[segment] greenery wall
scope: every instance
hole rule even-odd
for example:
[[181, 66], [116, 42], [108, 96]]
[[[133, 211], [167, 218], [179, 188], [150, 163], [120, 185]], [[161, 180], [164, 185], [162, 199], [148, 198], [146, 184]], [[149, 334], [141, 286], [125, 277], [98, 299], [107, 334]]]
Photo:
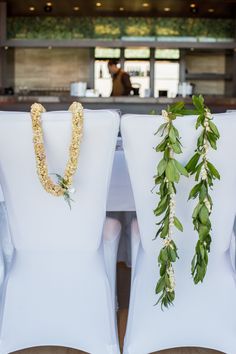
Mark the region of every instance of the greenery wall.
[[229, 39], [234, 38], [235, 29], [234, 20], [228, 19], [211, 19], [189, 18], [136, 18], [132, 17], [128, 18], [98, 17], [94, 18], [90, 17], [14, 17], [8, 18], [7, 27], [8, 39], [83, 39], [87, 38], [100, 39], [120, 39], [124, 37], [173, 37], [173, 39], [177, 37], [205, 37], [217, 39]]

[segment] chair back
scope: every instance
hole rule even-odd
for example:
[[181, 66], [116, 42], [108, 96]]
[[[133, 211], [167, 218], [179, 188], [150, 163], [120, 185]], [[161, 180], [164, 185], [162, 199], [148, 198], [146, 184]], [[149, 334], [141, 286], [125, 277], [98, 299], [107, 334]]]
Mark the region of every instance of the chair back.
[[[162, 245], [162, 241], [159, 238], [153, 242], [158, 227], [155, 223], [161, 219], [154, 216], [153, 211], [157, 205], [159, 197], [156, 193], [158, 189], [151, 192], [154, 185], [154, 180], [153, 176], [157, 173], [156, 168], [158, 163], [162, 157], [162, 153], [157, 153], [154, 149], [163, 138], [154, 134], [163, 122], [162, 116], [126, 115], [122, 117], [121, 126], [121, 131], [123, 139], [123, 145], [131, 180], [141, 236], [141, 241], [143, 249], [147, 252], [156, 253]], [[212, 226], [212, 251], [224, 251], [228, 249], [230, 242], [234, 221], [236, 206], [236, 166], [235, 162], [236, 150], [236, 113], [229, 113], [227, 114], [218, 114], [214, 115], [214, 120], [219, 129], [221, 136], [218, 142], [218, 147], [217, 151], [209, 150], [209, 161], [215, 165], [221, 176], [221, 181], [215, 180], [213, 190], [209, 192], [213, 200], [213, 211], [211, 216]], [[193, 186], [197, 183], [193, 177], [188, 178], [181, 176], [180, 183], [176, 185], [177, 189], [176, 202], [176, 215], [180, 220], [185, 228], [183, 234], [175, 228], [173, 236], [180, 250], [190, 261], [193, 254], [197, 238], [197, 234], [192, 225], [192, 213], [197, 200], [188, 201], [188, 195]], [[196, 131], [195, 126], [196, 116], [185, 116], [176, 119], [174, 123], [176, 128], [180, 131], [183, 153], [175, 156], [184, 166], [192, 156], [197, 145], [197, 139], [200, 133], [200, 129]]]
[[[71, 210], [62, 197], [55, 197], [45, 191], [40, 182], [37, 173], [34, 151], [31, 118], [29, 113], [11, 112], [0, 112], [0, 181], [5, 199], [12, 239], [16, 250], [59, 250], [78, 250], [92, 251], [97, 249], [100, 245], [106, 209], [106, 201], [119, 126], [119, 117], [117, 113], [112, 111], [88, 111], [84, 110], [84, 128], [77, 171], [72, 182], [77, 192], [72, 196], [73, 201]], [[69, 147], [71, 139], [72, 126], [71, 113], [62, 111], [42, 113], [42, 125], [49, 173], [63, 175], [69, 156]], [[51, 176], [56, 182], [55, 176]]]

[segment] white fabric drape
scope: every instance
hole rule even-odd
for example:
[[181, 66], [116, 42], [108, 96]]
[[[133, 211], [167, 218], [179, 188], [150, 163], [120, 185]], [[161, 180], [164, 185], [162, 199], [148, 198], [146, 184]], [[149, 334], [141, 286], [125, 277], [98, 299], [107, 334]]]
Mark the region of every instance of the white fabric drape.
[[[211, 193], [214, 205], [211, 217], [212, 223], [212, 244], [207, 275], [203, 284], [194, 285], [191, 276], [191, 260], [193, 256], [197, 235], [192, 226], [192, 213], [194, 201], [187, 202], [189, 192], [195, 183], [194, 178], [187, 179], [183, 177], [177, 188], [177, 215], [184, 225], [184, 233], [176, 231], [174, 237], [178, 247], [180, 259], [175, 263], [176, 277], [176, 298], [174, 306], [167, 310], [162, 311], [160, 306], [154, 306], [158, 298], [155, 294], [155, 287], [159, 274], [157, 262], [157, 257], [162, 244], [160, 239], [153, 241], [157, 229], [155, 217], [153, 211], [158, 201], [158, 194], [151, 192], [157, 164], [161, 157], [161, 153], [156, 153], [154, 148], [161, 139], [153, 135], [163, 121], [161, 116], [149, 116], [127, 115], [122, 117], [121, 128], [124, 149], [133, 189], [138, 221], [140, 232], [140, 242], [134, 242], [133, 254], [137, 258], [132, 260], [134, 266], [132, 279], [130, 307], [124, 349], [124, 354], [144, 354], [175, 347], [192, 346], [216, 349], [229, 354], [234, 354], [236, 346], [236, 294], [235, 271], [231, 262], [230, 249], [236, 206], [236, 166], [235, 162], [236, 146], [235, 134], [236, 130], [236, 114], [220, 114], [215, 116], [216, 123], [221, 133], [217, 151], [209, 152], [209, 158], [217, 167], [221, 175], [221, 180], [214, 183], [214, 189]], [[193, 154], [199, 133], [195, 129], [196, 117], [187, 116], [177, 119], [175, 123], [182, 137], [183, 154], [177, 157], [185, 165]], [[137, 229], [134, 237], [137, 239]]]
[[[32, 140], [31, 118], [28, 113], [0, 112], [0, 182], [2, 186], [10, 229], [15, 251], [13, 262], [9, 274], [4, 283], [4, 299], [1, 303], [0, 353], [4, 354], [28, 347], [43, 345], [59, 345], [79, 349], [96, 354], [119, 354], [112, 284], [113, 279], [107, 271], [104, 255], [109, 253], [109, 247], [102, 247], [102, 231], [105, 217], [107, 196], [119, 125], [118, 113], [106, 111], [85, 112], [84, 131], [78, 170], [74, 179], [74, 184], [77, 189], [71, 211], [62, 198], [55, 197], [45, 192], [40, 183], [36, 171]], [[49, 171], [63, 175], [68, 156], [68, 149], [71, 136], [71, 114], [64, 112], [44, 113], [42, 118]]]

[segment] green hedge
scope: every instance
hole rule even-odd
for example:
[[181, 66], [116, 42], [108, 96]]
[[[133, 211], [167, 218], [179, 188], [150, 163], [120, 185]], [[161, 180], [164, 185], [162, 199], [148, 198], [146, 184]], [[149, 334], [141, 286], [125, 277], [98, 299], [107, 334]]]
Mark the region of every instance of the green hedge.
[[211, 19], [189, 18], [136, 18], [132, 17], [128, 18], [98, 17], [51, 17], [10, 17], [7, 21], [7, 34], [9, 39], [80, 39], [84, 38], [103, 39], [119, 39], [123, 37], [196, 37], [209, 37], [217, 39], [229, 39], [234, 38], [235, 27], [234, 20], [228, 19]]

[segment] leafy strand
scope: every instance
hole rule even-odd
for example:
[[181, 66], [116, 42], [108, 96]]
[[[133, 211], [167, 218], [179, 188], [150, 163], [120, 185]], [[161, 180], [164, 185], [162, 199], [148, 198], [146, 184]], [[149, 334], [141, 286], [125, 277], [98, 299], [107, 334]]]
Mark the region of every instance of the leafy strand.
[[163, 156], [157, 167], [157, 172], [155, 176], [155, 187], [158, 187], [159, 202], [154, 211], [154, 215], [158, 217], [162, 215], [162, 219], [157, 223], [158, 229], [155, 238], [159, 237], [164, 240], [164, 245], [161, 249], [158, 258], [158, 262], [160, 270], [160, 277], [157, 283], [155, 291], [159, 297], [157, 303], [161, 303], [161, 308], [168, 307], [172, 304], [175, 298], [175, 283], [173, 263], [177, 261], [178, 256], [177, 247], [172, 237], [174, 227], [183, 232], [183, 226], [175, 214], [175, 201], [176, 189], [175, 184], [179, 182], [181, 175], [188, 176], [188, 172], [174, 156], [182, 153], [180, 135], [173, 123], [177, 116], [183, 115], [184, 107], [184, 102], [179, 102], [168, 107], [167, 111], [163, 110], [162, 114], [166, 121], [159, 128], [156, 134], [160, 133], [163, 138], [161, 142], [156, 147], [156, 152], [162, 152]]
[[193, 103], [198, 113], [196, 125], [197, 130], [200, 126], [202, 129], [197, 141], [197, 148], [193, 156], [185, 167], [190, 175], [195, 175], [195, 181], [198, 182], [192, 189], [189, 195], [189, 199], [194, 199], [199, 198], [193, 212], [192, 217], [194, 228], [198, 234], [198, 240], [195, 249], [195, 253], [191, 265], [191, 271], [194, 282], [196, 284], [203, 281], [207, 270], [208, 262], [208, 257], [212, 240], [211, 235], [211, 230], [212, 228], [210, 218], [212, 211], [213, 204], [209, 192], [213, 185], [213, 181], [216, 179], [220, 179], [220, 175], [216, 168], [208, 159], [208, 152], [210, 148], [217, 150], [217, 141], [220, 136], [219, 132], [216, 126], [213, 122], [213, 118], [209, 108], [206, 107], [204, 103], [204, 98], [201, 96], [193, 96]]

